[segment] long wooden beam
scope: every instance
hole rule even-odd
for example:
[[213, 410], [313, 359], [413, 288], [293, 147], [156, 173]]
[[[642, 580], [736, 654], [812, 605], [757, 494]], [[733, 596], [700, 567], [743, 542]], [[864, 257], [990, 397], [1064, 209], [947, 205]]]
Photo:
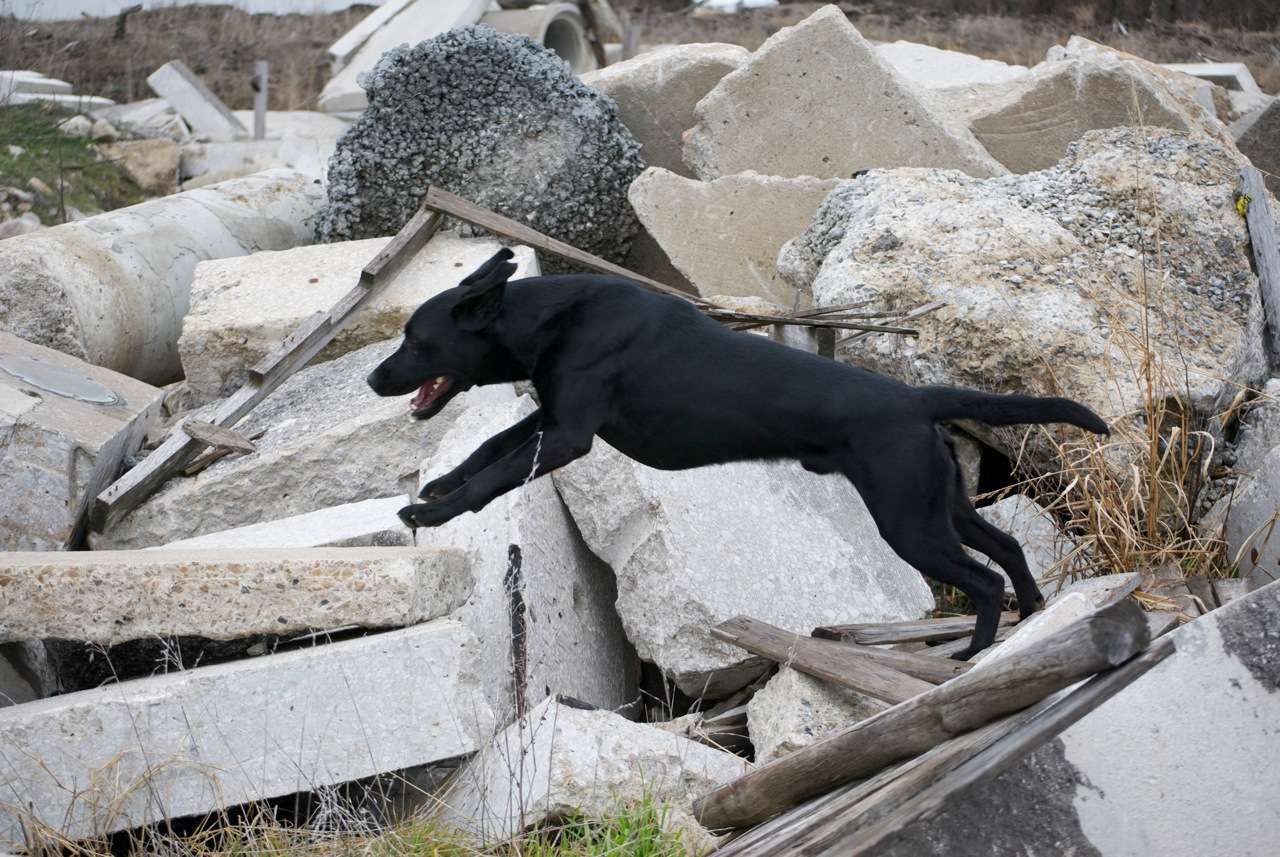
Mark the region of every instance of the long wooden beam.
[[1264, 180], [1260, 172], [1252, 166], [1245, 166], [1241, 173], [1244, 211], [1258, 277], [1265, 318], [1267, 351], [1273, 368], [1280, 365], [1280, 252], [1275, 221], [1272, 216]]

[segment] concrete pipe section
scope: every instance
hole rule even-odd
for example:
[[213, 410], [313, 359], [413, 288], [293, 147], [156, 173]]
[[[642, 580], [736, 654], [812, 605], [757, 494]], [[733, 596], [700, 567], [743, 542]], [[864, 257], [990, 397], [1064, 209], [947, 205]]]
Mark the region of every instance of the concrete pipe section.
[[520, 9], [507, 9], [487, 13], [481, 19], [481, 23], [502, 32], [527, 36], [555, 53], [567, 62], [574, 73], [578, 74], [596, 69], [597, 65], [588, 40], [585, 22], [577, 7], [569, 3], [544, 4]]

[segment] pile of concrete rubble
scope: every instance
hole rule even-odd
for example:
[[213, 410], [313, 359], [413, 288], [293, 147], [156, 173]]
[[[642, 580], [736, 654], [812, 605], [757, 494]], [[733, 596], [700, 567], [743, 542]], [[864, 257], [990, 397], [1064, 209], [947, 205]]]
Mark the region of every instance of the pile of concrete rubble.
[[[1238, 559], [1239, 579], [1207, 581], [1147, 567], [1070, 582], [1096, 556], [1029, 495], [1011, 494], [979, 511], [1019, 539], [1051, 602], [1042, 618], [1002, 629], [993, 662], [1116, 605], [1147, 607], [1141, 639], [1173, 639], [1167, 657], [1123, 690], [865, 853], [1264, 855], [1280, 829], [1273, 736], [1280, 700], [1280, 540], [1269, 538], [1280, 502], [1280, 385], [1266, 341], [1268, 272], [1242, 210], [1276, 201], [1241, 196], [1242, 169], [1280, 175], [1280, 106], [1237, 65], [1163, 67], [1075, 36], [1031, 69], [906, 43], [872, 45], [831, 5], [753, 51], [722, 44], [659, 46], [599, 68], [577, 4], [494, 11], [473, 1], [427, 16], [424, 2], [388, 2], [336, 46], [324, 113], [230, 111], [178, 60], [148, 78], [159, 97], [133, 105], [77, 105], [65, 131], [91, 137], [156, 199], [0, 241], [0, 549], [0, 850], [34, 850], [55, 835], [79, 840], [370, 779], [402, 785], [378, 813], [422, 812], [489, 841], [571, 815], [605, 815], [622, 800], [656, 799], [691, 850], [793, 854], [775, 840], [728, 842], [699, 800], [871, 718], [884, 718], [984, 668], [938, 658], [970, 625], [906, 634], [936, 611], [931, 587], [887, 547], [851, 485], [788, 463], [742, 463], [684, 472], [651, 471], [598, 440], [587, 457], [434, 530], [407, 531], [395, 512], [488, 437], [538, 408], [527, 384], [476, 388], [424, 423], [364, 384], [418, 303], [454, 285], [500, 247], [501, 237], [452, 219], [317, 354], [231, 427], [236, 438], [189, 463], [123, 516], [94, 515], [113, 483], [261, 376], [260, 361], [335, 306], [437, 186], [626, 268], [718, 304], [778, 317], [858, 304], [912, 325], [918, 337], [843, 332], [834, 356], [910, 381], [1078, 398], [1118, 427], [1142, 427], [1144, 396], [1174, 398], [1215, 449], [1195, 512]], [[957, 452], [972, 495], [1012, 458], [1033, 471], [1053, 472], [1062, 435], [957, 426]], [[825, 644], [883, 666], [869, 685], [800, 652], [814, 630], [853, 627]], [[738, 616], [794, 638], [782, 654], [764, 654], [724, 630]], [[542, 246], [517, 245], [518, 278], [576, 267]], [[1166, 389], [1132, 366], [1131, 341], [1178, 372]], [[70, 96], [47, 78], [4, 72], [12, 94]], [[19, 218], [26, 189], [6, 189], [5, 212]], [[566, 49], [556, 27], [585, 41]]]

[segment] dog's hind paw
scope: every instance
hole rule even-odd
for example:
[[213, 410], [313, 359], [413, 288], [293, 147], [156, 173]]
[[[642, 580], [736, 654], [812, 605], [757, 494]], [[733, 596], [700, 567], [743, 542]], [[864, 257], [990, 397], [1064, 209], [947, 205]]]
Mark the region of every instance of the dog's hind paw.
[[410, 505], [399, 510], [398, 516], [405, 525], [414, 529], [421, 527], [436, 527], [442, 525], [455, 516], [453, 512], [437, 503], [423, 503]]

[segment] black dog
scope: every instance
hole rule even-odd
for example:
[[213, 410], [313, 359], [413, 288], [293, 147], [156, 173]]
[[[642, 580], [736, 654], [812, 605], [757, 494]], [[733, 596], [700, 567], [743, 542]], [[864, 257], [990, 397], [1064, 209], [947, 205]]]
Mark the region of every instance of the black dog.
[[914, 388], [877, 374], [723, 327], [682, 298], [651, 293], [624, 278], [596, 275], [539, 277], [507, 282], [516, 267], [504, 249], [457, 286], [425, 302], [408, 320], [403, 344], [368, 376], [368, 384], [381, 397], [417, 393], [410, 406], [418, 419], [433, 417], [451, 398], [475, 385], [532, 380], [542, 408], [484, 443], [457, 468], [425, 486], [420, 496], [429, 502], [407, 506], [399, 515], [408, 526], [437, 526], [464, 512], [477, 511], [499, 495], [587, 454], [596, 435], [643, 465], [672, 470], [743, 460], [795, 459], [813, 473], [843, 473], [860, 492], [882, 535], [899, 556], [931, 579], [957, 586], [977, 605], [978, 620], [966, 658], [994, 641], [1003, 594], [1003, 579], [964, 552], [966, 545], [992, 558], [1010, 575], [1024, 618], [1044, 603], [1017, 541], [979, 517], [962, 491], [944, 420], [970, 419], [997, 426], [1058, 422], [1105, 434], [1108, 426], [1088, 408], [1067, 399], [993, 394], [941, 387]]

